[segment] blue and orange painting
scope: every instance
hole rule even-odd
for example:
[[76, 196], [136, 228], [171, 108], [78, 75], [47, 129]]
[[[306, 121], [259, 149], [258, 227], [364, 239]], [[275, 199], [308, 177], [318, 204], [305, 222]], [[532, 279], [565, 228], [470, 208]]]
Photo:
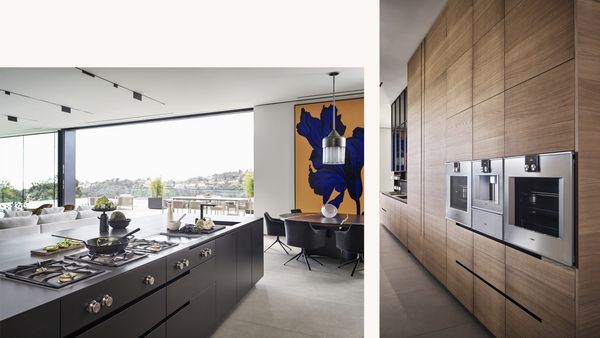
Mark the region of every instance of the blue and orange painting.
[[319, 212], [322, 205], [328, 203], [335, 205], [341, 214], [361, 214], [363, 205], [364, 155], [364, 98], [336, 101], [336, 131], [346, 138], [346, 148], [345, 163], [341, 165], [323, 165], [322, 160], [322, 139], [332, 131], [333, 107], [332, 102], [326, 102], [296, 105], [295, 112], [295, 207], [310, 212]]

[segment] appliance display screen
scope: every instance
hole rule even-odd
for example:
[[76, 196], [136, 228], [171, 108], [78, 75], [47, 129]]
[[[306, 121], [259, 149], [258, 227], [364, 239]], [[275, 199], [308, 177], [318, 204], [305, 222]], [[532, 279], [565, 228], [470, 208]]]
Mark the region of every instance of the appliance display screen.
[[498, 204], [498, 177], [495, 175], [479, 175], [478, 178], [477, 185], [475, 193], [477, 200], [494, 202]]
[[450, 176], [450, 207], [467, 212], [468, 210], [468, 185], [466, 176]]
[[560, 232], [559, 227], [560, 214], [559, 209], [559, 201], [560, 197], [559, 192], [560, 178], [537, 178], [515, 177], [514, 182], [515, 196], [514, 200], [515, 220], [515, 225], [527, 229], [555, 237], [559, 237]]

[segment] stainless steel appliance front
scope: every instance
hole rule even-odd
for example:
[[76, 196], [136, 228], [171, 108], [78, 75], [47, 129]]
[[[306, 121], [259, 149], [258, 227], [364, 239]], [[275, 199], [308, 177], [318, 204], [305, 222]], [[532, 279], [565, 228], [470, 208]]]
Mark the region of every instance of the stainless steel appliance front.
[[484, 233], [495, 238], [503, 240], [503, 183], [504, 179], [503, 174], [503, 168], [504, 164], [502, 158], [478, 160], [472, 161], [472, 221], [471, 225], [473, 229]]
[[446, 218], [466, 226], [471, 226], [471, 161], [462, 161], [460, 162], [452, 162], [446, 163]]
[[505, 241], [565, 264], [574, 265], [574, 169], [575, 155], [571, 152], [558, 153], [513, 157], [505, 159], [505, 206], [504, 237]]

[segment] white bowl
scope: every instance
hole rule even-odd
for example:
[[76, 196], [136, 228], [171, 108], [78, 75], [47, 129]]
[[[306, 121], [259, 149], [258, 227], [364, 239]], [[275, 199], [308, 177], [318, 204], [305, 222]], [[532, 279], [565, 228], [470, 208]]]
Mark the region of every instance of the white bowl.
[[181, 223], [182, 222], [176, 221], [168, 221], [167, 224], [167, 229], [174, 231], [175, 231], [179, 230]]
[[328, 218], [332, 218], [336, 216], [338, 212], [338, 209], [333, 205], [328, 203], [324, 205], [323, 205], [321, 209], [321, 212], [324, 217]]

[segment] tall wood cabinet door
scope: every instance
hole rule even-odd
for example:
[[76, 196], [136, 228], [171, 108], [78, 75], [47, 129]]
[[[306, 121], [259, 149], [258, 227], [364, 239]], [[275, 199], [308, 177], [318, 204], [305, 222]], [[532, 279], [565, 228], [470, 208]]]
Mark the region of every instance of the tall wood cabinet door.
[[473, 46], [473, 106], [504, 91], [504, 22], [502, 19]]
[[453, 221], [447, 220], [447, 276], [446, 287], [469, 311], [473, 312], [473, 289], [474, 275], [467, 269], [473, 270], [473, 232], [456, 225]]
[[574, 0], [528, 0], [519, 2], [505, 17], [505, 88], [510, 88], [553, 68], [573, 58], [574, 54]]
[[487, 159], [500, 157], [504, 156], [505, 131], [504, 108], [504, 92], [480, 103], [473, 107], [473, 159]]
[[472, 109], [468, 108], [462, 112], [447, 119], [445, 133], [446, 157], [446, 162], [451, 162], [465, 160], [472, 160], [472, 137], [473, 133], [472, 122]]
[[[557, 263], [537, 258], [506, 246], [506, 294], [541, 319], [541, 325], [537, 331], [559, 337], [571, 337], [575, 335], [575, 269]], [[513, 310], [514, 314], [507, 316], [507, 333], [518, 332], [525, 329], [522, 325], [531, 321], [524, 318], [532, 317], [526, 313], [522, 314], [518, 311]]]
[[440, 14], [430, 29], [425, 38], [424, 44], [425, 84], [442, 75], [447, 68], [446, 54], [447, 48], [447, 7]]
[[445, 285], [447, 276], [446, 269], [446, 224], [445, 219], [437, 216], [433, 216], [429, 214], [424, 214], [424, 234], [423, 241], [424, 245], [423, 262], [424, 266], [443, 284]]
[[501, 20], [504, 18], [504, 0], [473, 0], [473, 44], [476, 44], [479, 40], [484, 35]]
[[468, 108], [472, 107], [472, 96], [473, 80], [472, 81], [473, 68], [472, 49], [469, 48], [457, 61], [449, 66], [447, 70], [447, 82], [452, 85], [447, 85], [447, 91], [446, 116], [449, 117], [453, 116], [463, 111]]
[[575, 100], [574, 59], [543, 74], [510, 89], [505, 92], [505, 155], [520, 155], [525, 154], [575, 150], [575, 117], [574, 108]]
[[407, 207], [405, 203], [398, 201], [397, 202], [398, 209], [397, 219], [399, 238], [402, 243], [406, 246], [407, 246]]
[[449, 0], [446, 11], [447, 13], [447, 50], [446, 52], [448, 65], [452, 65], [464, 54], [472, 47], [472, 20], [473, 16], [472, 12], [473, 6], [473, 0]]
[[474, 278], [474, 302], [473, 313], [476, 317], [496, 338], [506, 337], [506, 298], [501, 294], [485, 283], [478, 278]]

